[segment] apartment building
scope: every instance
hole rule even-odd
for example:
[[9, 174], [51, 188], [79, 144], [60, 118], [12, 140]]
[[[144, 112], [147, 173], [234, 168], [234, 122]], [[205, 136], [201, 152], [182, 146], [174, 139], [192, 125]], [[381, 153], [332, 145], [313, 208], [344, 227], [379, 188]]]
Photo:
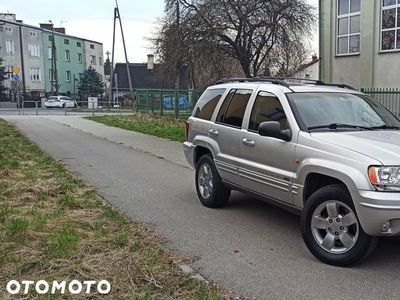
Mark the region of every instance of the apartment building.
[[103, 58], [103, 47], [102, 43], [96, 42], [66, 34], [65, 28], [55, 28], [52, 23], [41, 24], [37, 27], [25, 24], [21, 21], [17, 20], [15, 14], [4, 13], [0, 15], [0, 56], [4, 59], [3, 63], [9, 72], [8, 77], [4, 82], [5, 86], [12, 89], [16, 82], [12, 72], [13, 68], [19, 68], [18, 79], [21, 93], [33, 98], [44, 97], [50, 94], [58, 94], [78, 97], [77, 85], [82, 75], [83, 71], [91, 65], [104, 77]]
[[320, 1], [322, 14], [321, 19], [321, 34], [322, 80], [330, 82], [341, 82], [350, 84], [358, 88], [399, 88], [400, 82], [397, 72], [400, 67], [400, 0], [339, 0], [325, 1]]

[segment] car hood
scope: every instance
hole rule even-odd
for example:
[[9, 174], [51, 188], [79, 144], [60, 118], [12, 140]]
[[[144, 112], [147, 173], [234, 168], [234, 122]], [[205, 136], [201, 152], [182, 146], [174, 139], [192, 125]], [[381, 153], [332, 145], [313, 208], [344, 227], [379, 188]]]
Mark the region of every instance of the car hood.
[[380, 161], [383, 165], [400, 165], [400, 131], [386, 130], [376, 130], [374, 131], [341, 132], [316, 132], [310, 133], [311, 136], [322, 141], [347, 149], [366, 155]]

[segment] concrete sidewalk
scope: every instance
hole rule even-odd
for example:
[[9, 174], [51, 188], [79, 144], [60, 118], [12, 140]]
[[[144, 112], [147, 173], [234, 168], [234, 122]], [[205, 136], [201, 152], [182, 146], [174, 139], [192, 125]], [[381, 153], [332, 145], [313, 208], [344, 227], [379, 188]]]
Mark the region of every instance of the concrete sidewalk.
[[[43, 118], [83, 131], [81, 132], [89, 133], [97, 137], [108, 140], [112, 142], [144, 152], [184, 167], [191, 168], [187, 162], [183, 152], [182, 143], [127, 130], [109, 126], [89, 120], [83, 118], [79, 116], [40, 116], [38, 117]], [[39, 118], [36, 116], [0, 116], [3, 118], [11, 121], [16, 118]]]

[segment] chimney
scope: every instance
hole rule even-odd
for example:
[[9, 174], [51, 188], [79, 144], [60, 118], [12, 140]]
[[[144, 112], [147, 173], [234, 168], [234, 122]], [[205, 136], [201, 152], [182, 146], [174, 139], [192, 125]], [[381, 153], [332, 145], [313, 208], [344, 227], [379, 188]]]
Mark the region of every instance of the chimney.
[[0, 13], [0, 20], [3, 20], [12, 22], [16, 22], [16, 14], [10, 13]]
[[316, 54], [315, 53], [312, 57], [312, 62], [314, 62], [318, 61], [318, 58]]
[[60, 27], [58, 28], [54, 28], [55, 32], [56, 32], [60, 33], [65, 34], [66, 32], [64, 27]]
[[154, 67], [154, 55], [152, 54], [148, 54], [147, 57], [148, 57], [147, 64], [147, 69], [152, 70]]
[[51, 23], [40, 23], [39, 26], [40, 24], [40, 28], [48, 30], [53, 31], [53, 24]]

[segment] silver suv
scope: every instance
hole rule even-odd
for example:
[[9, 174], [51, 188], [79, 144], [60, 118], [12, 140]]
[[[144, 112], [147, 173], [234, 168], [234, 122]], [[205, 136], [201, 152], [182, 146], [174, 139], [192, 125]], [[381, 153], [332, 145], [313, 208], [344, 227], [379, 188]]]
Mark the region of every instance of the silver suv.
[[348, 266], [359, 262], [367, 257], [374, 249], [380, 236], [394, 236], [400, 234], [400, 121], [384, 107], [367, 96], [346, 85], [327, 84], [319, 81], [300, 84], [272, 78], [224, 79], [209, 88], [202, 94], [186, 124], [186, 140], [184, 150], [187, 160], [195, 169], [195, 183], [198, 196], [203, 205], [212, 208], [221, 207], [227, 204], [231, 190], [237, 190], [301, 215], [301, 230], [304, 241], [311, 253], [320, 260], [331, 265]]

